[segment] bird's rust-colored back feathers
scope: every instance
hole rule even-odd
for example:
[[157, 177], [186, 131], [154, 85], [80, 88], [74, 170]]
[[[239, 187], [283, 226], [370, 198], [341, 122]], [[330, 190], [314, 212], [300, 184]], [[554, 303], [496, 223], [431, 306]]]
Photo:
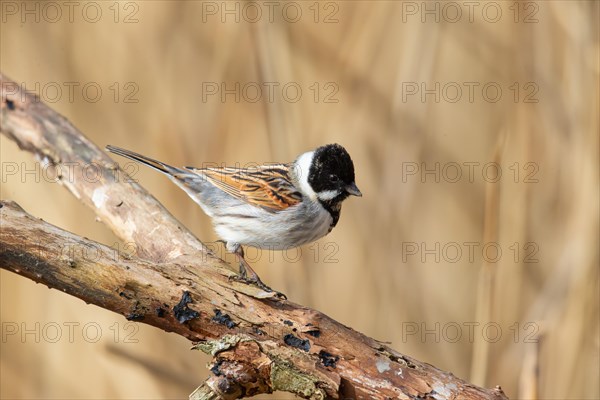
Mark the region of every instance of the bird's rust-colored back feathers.
[[299, 203], [302, 199], [301, 193], [295, 188], [290, 176], [291, 164], [272, 164], [268, 165], [244, 169], [228, 167], [222, 168], [206, 168], [198, 169], [190, 167], [185, 168], [204, 177], [212, 184], [232, 196], [241, 200], [269, 211], [283, 210]]

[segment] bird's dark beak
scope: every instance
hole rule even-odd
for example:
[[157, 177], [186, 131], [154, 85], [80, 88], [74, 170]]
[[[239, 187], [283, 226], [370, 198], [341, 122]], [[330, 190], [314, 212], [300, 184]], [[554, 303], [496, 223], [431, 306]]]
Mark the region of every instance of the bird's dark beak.
[[354, 182], [345, 187], [346, 192], [350, 194], [358, 197], [362, 197], [362, 193], [361, 192], [358, 188]]

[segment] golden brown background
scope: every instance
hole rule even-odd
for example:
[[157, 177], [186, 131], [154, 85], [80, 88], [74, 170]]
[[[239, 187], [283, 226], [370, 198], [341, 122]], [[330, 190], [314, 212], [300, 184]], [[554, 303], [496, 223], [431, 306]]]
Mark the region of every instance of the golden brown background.
[[[346, 201], [338, 227], [327, 237], [297, 254], [263, 253], [255, 268], [269, 285], [287, 294], [291, 300], [322, 310], [345, 324], [478, 385], [500, 385], [511, 398], [599, 399], [598, 243], [599, 9], [597, 1], [469, 2], [332, 1], [264, 2], [151, 1], [75, 3], [71, 20], [68, 6], [58, 1], [61, 15], [45, 2], [2, 2], [0, 70], [44, 99], [99, 145], [115, 144], [177, 165], [240, 164], [291, 160], [298, 154], [325, 143], [338, 142], [348, 148], [357, 168], [357, 183], [365, 196]], [[157, 399], [186, 397], [207, 376], [207, 356], [189, 350], [190, 342], [90, 305], [1, 270], [1, 398]], [[121, 248], [116, 238], [68, 192], [55, 183], [35, 161], [2, 136], [2, 199], [13, 199], [32, 214], [75, 233]], [[216, 240], [207, 217], [178, 189], [158, 173], [142, 168], [134, 176], [203, 240]], [[497, 159], [503, 175], [493, 184], [496, 169], [483, 165]], [[206, 89], [223, 85], [234, 92], [211, 94]]]

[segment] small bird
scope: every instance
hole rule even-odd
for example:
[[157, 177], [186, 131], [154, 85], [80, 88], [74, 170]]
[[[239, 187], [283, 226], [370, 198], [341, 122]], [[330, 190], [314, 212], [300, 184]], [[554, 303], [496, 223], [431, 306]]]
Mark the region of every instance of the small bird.
[[255, 284], [265, 290], [272, 291], [260, 279], [256, 273], [245, 260], [242, 245], [275, 250], [282, 250], [297, 247], [317, 240], [328, 234], [339, 221], [342, 203], [349, 195], [363, 196], [355, 183], [354, 165], [348, 152], [340, 144], [328, 144], [300, 155], [293, 162], [285, 164], [268, 164], [250, 168], [197, 168], [191, 167], [177, 168], [128, 150], [108, 145], [106, 149], [113, 153], [145, 164], [165, 174], [194, 200], [212, 220], [216, 232], [225, 244], [228, 251], [235, 254], [240, 264], [240, 280]]

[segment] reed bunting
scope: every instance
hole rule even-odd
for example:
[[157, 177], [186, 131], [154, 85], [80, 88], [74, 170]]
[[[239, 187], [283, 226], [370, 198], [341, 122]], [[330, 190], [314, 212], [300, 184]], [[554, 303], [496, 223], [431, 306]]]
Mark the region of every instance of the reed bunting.
[[165, 174], [194, 200], [212, 220], [216, 232], [226, 245], [227, 250], [235, 254], [240, 262], [240, 279], [270, 291], [245, 260], [242, 245], [246, 245], [273, 250], [281, 250], [300, 246], [315, 241], [328, 234], [336, 225], [340, 216], [341, 204], [349, 195], [363, 196], [355, 183], [354, 165], [347, 151], [340, 144], [329, 144], [300, 155], [295, 161], [285, 164], [271, 164], [250, 168], [176, 168], [131, 151], [109, 145], [105, 148], [111, 152], [145, 164]]

